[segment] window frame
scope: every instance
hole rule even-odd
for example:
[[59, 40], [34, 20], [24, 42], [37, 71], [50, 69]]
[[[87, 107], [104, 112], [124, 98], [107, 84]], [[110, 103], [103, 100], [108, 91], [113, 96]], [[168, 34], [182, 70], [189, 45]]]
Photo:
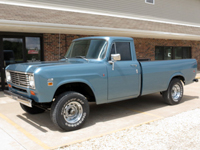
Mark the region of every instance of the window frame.
[[121, 54], [117, 52], [117, 50], [116, 43], [120, 43], [121, 42], [126, 43], [124, 42], [129, 43], [129, 47], [131, 58], [130, 60], [122, 60], [122, 59], [119, 61], [133, 61], [132, 52], [131, 48], [131, 44], [130, 41], [113, 41], [110, 48], [109, 56], [108, 57], [108, 61], [112, 60], [111, 59], [111, 54], [112, 46], [114, 45], [115, 50], [115, 54], [120, 54], [121, 56]]
[[[180, 47], [182, 48], [182, 53], [181, 54], [182, 58], [181, 59], [188, 59], [192, 58], [192, 47], [188, 46], [159, 46], [155, 46], [155, 60], [159, 60], [157, 59], [156, 58], [156, 48], [158, 47], [163, 48], [164, 51], [164, 48], [167, 47], [171, 47], [172, 49], [171, 55], [171, 59], [169, 60], [179, 60], [179, 59], [175, 59], [175, 48]], [[190, 58], [183, 58], [183, 53], [184, 55], [183, 48], [189, 48], [190, 52]], [[164, 52], [163, 52], [162, 57], [161, 61], [162, 60], [167, 60], [165, 59], [164, 58]]]

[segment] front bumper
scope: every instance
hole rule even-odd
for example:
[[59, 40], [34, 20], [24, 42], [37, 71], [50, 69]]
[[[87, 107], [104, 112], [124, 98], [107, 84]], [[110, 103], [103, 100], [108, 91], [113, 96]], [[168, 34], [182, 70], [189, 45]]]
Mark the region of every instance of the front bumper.
[[21, 103], [29, 107], [32, 107], [32, 100], [27, 98], [20, 95], [7, 90], [4, 90], [4, 95]]

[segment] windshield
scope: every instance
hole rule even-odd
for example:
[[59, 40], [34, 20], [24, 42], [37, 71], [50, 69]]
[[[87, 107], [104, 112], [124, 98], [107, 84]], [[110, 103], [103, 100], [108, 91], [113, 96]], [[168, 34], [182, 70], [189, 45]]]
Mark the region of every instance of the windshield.
[[92, 39], [94, 40], [83, 40], [72, 42], [65, 56], [67, 58], [79, 58], [83, 57], [89, 59], [103, 59], [105, 57], [107, 45], [107, 41], [106, 40], [94, 39], [96, 40]]

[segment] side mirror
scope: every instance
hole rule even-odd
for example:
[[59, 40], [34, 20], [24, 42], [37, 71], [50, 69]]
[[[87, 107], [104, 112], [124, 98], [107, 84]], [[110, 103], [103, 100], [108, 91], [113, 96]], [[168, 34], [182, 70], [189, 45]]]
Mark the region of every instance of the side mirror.
[[119, 54], [111, 54], [111, 61], [108, 62], [111, 64], [112, 64], [112, 70], [114, 70], [114, 64], [116, 61], [120, 61], [121, 59], [121, 55]]
[[120, 61], [121, 59], [121, 55], [119, 54], [111, 54], [111, 60], [114, 61]]

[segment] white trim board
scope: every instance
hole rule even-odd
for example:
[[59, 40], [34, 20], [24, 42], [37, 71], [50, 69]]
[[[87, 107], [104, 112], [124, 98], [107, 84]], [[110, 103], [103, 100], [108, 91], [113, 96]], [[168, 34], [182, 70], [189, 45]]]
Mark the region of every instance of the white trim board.
[[127, 36], [131, 37], [150, 38], [167, 39], [188, 40], [195, 40], [200, 41], [200, 35], [186, 34], [179, 33], [175, 33], [156, 31], [143, 30], [129, 29], [116, 28], [98, 27], [89, 26], [71, 25], [62, 24], [46, 23], [30, 22], [22, 21], [2, 20], [0, 20], [0, 31], [9, 32], [19, 32], [40, 33], [51, 33], [72, 34], [78, 34], [91, 35], [112, 36]]

